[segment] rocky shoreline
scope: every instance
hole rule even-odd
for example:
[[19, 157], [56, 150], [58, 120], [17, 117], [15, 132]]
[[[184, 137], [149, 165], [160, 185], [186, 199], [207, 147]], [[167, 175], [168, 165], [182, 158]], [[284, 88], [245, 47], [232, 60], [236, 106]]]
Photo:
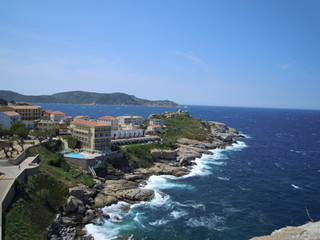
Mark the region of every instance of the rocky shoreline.
[[[108, 220], [110, 216], [102, 212], [101, 208], [117, 203], [119, 201], [124, 201], [133, 204], [143, 201], [150, 201], [154, 198], [155, 194], [153, 190], [141, 188], [152, 175], [171, 175], [179, 177], [190, 173], [189, 166], [193, 165], [196, 158], [200, 158], [204, 154], [212, 154], [210, 150], [218, 148], [224, 148], [233, 144], [241, 135], [233, 128], [229, 127], [223, 123], [202, 121], [202, 123], [206, 128], [210, 129], [210, 138], [206, 141], [200, 141], [182, 138], [177, 141], [177, 148], [173, 150], [167, 150], [153, 149], [151, 153], [154, 163], [152, 167], [135, 169], [129, 173], [118, 171], [112, 175], [108, 175], [104, 178], [95, 177], [92, 189], [82, 185], [69, 189], [69, 196], [66, 204], [56, 218], [54, 222], [48, 229], [48, 238], [53, 240], [64, 239], [62, 240], [75, 239], [93, 239], [93, 236], [86, 236], [86, 232], [83, 229], [84, 225], [91, 223], [98, 225], [102, 225], [104, 221]], [[116, 221], [121, 219], [112, 219]]]

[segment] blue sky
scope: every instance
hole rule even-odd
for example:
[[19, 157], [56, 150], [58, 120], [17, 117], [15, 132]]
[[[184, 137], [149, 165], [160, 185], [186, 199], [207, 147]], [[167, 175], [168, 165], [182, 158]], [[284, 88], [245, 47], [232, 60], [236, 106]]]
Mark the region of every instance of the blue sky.
[[59, 1], [25, 1], [7, 0], [0, 3], [0, 73], [1, 89], [10, 90], [29, 95], [51, 94], [65, 91], [80, 90], [107, 93], [122, 92], [153, 100], [160, 99], [168, 99], [182, 104], [261, 107], [298, 108], [320, 109], [320, 1], [287, 0], [199, 0], [153, 0], [81, 1], [77, 0]]

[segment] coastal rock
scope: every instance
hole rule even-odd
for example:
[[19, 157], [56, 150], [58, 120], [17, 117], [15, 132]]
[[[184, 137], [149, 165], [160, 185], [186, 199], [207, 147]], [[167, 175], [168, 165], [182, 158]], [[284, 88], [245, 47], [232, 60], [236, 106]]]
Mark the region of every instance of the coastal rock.
[[79, 186], [75, 186], [77, 187], [69, 188], [69, 193], [70, 195], [75, 197], [77, 198], [81, 198], [84, 194], [85, 193], [84, 189]]
[[93, 220], [97, 218], [102, 216], [102, 211], [101, 211], [97, 209], [90, 209], [88, 210], [87, 211], [85, 216], [82, 220], [82, 223], [85, 224], [92, 222]]
[[102, 208], [102, 207], [110, 205], [117, 202], [119, 200], [116, 197], [112, 196], [105, 195], [101, 193], [99, 193], [94, 200], [94, 206], [97, 208]]
[[271, 235], [264, 236], [251, 238], [251, 240], [320, 240], [320, 221], [318, 222], [311, 222], [301, 226], [297, 227], [289, 227], [283, 228], [279, 230], [274, 231]]
[[145, 201], [149, 201], [153, 199], [154, 197], [154, 191], [149, 189], [132, 189], [125, 191], [123, 196], [125, 200], [129, 201], [130, 202]]
[[78, 207], [83, 206], [84, 206], [84, 203], [79, 199], [73, 196], [70, 196], [67, 201], [67, 203], [65, 207], [64, 208], [64, 212], [68, 214], [69, 213], [75, 212], [76, 211]]
[[144, 178], [140, 175], [127, 174], [129, 175], [125, 175], [124, 179], [130, 181], [134, 181], [139, 180]]
[[240, 136], [238, 132], [233, 128], [230, 127], [223, 123], [210, 121], [207, 123], [213, 136], [223, 141], [224, 142], [231, 142], [233, 141]]
[[153, 159], [159, 159], [168, 160], [172, 160], [176, 159], [177, 155], [177, 152], [174, 150], [155, 149], [152, 149], [151, 151], [151, 155]]

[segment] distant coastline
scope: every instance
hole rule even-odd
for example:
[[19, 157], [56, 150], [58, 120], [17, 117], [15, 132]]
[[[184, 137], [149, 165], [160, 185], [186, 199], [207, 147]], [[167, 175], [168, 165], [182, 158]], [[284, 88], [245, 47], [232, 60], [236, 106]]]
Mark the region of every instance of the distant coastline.
[[139, 106], [162, 107], [175, 107], [180, 108], [181, 106], [173, 101], [167, 100], [149, 100], [135, 97], [135, 96], [122, 93], [97, 93], [93, 92], [77, 91], [63, 92], [50, 95], [42, 95], [34, 96], [24, 95], [16, 92], [4, 90], [0, 90], [0, 96], [4, 99], [8, 101], [35, 103], [65, 104], [97, 105], [106, 105]]

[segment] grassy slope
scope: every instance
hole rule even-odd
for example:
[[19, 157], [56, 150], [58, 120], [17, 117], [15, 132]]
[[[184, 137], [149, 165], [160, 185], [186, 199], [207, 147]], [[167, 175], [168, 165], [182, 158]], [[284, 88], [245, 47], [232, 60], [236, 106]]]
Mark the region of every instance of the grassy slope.
[[189, 115], [183, 115], [175, 114], [169, 118], [165, 117], [165, 114], [158, 114], [153, 116], [153, 118], [163, 119], [166, 127], [162, 135], [161, 136], [163, 140], [163, 144], [171, 147], [175, 147], [176, 143], [179, 138], [187, 138], [202, 141], [209, 139], [210, 131], [203, 125], [201, 120]]
[[69, 164], [62, 160], [59, 167], [51, 165], [50, 162], [56, 163], [61, 157], [60, 155], [52, 152], [43, 146], [39, 146], [29, 150], [30, 155], [40, 154], [40, 169], [41, 173], [32, 177], [29, 177], [27, 182], [18, 182], [17, 187], [17, 195], [16, 200], [5, 216], [5, 239], [46, 239], [46, 229], [53, 221], [57, 213], [59, 208], [65, 204], [68, 188], [74, 186], [79, 183], [82, 183], [91, 186], [93, 183], [92, 177], [88, 175], [83, 174], [76, 178], [76, 177], [81, 171], [77, 168]]
[[166, 126], [163, 133], [158, 135], [162, 137], [162, 143], [144, 144], [138, 144], [126, 146], [123, 149], [126, 160], [125, 163], [130, 166], [136, 167], [150, 167], [152, 163], [152, 160], [150, 152], [151, 149], [175, 149], [178, 138], [187, 138], [202, 141], [210, 139], [210, 131], [205, 127], [203, 125], [201, 120], [196, 118], [189, 115], [177, 114], [176, 112], [172, 117], [168, 118], [163, 114], [158, 114], [153, 116], [152, 118], [163, 119]]

